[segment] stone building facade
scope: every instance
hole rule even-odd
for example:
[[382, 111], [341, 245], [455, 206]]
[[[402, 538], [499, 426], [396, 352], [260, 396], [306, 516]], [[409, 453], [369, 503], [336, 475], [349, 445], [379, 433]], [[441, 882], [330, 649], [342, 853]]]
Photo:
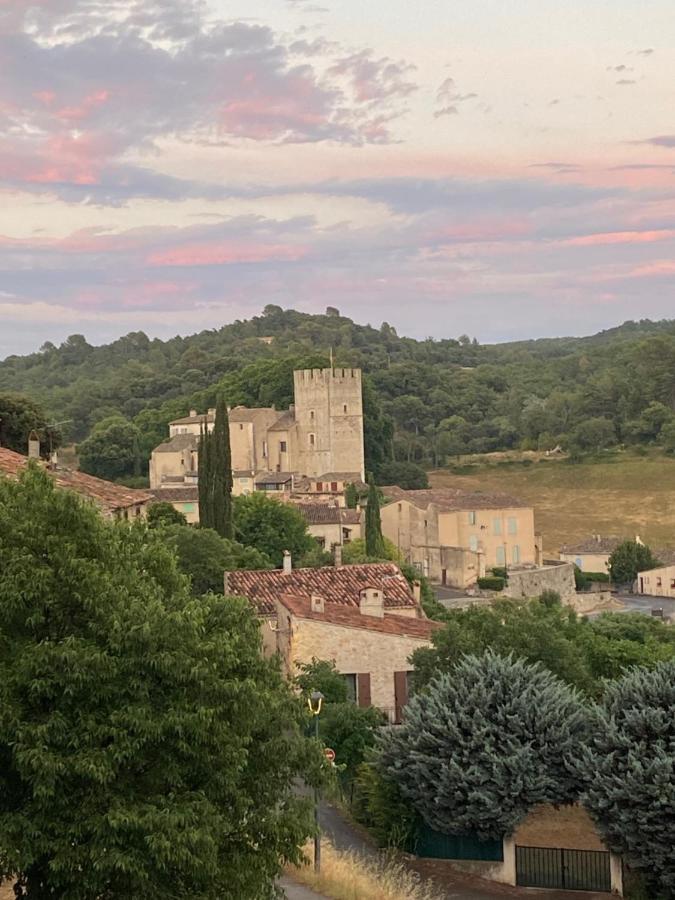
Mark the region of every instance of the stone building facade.
[[[229, 426], [235, 494], [248, 492], [263, 474], [286, 473], [297, 479], [309, 478], [330, 484], [346, 477], [363, 480], [365, 471], [361, 369], [302, 369], [294, 373], [294, 405], [285, 411], [272, 408], [255, 408], [235, 407], [229, 411]], [[189, 415], [169, 423], [169, 439], [154, 449], [150, 463], [150, 486], [154, 491], [169, 483], [195, 482], [198, 475], [199, 437], [204, 429], [212, 431], [215, 421], [215, 409], [210, 409], [203, 415], [192, 409]]]

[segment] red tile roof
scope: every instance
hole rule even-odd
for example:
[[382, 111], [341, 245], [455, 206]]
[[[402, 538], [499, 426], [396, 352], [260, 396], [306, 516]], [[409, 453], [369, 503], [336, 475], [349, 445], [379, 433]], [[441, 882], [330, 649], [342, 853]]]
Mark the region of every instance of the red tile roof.
[[497, 492], [490, 493], [467, 491], [459, 489], [447, 488], [412, 490], [404, 490], [397, 486], [388, 486], [380, 488], [385, 498], [383, 506], [394, 502], [407, 501], [419, 508], [426, 509], [431, 504], [436, 505], [440, 511], [469, 511], [481, 509], [499, 509], [528, 508], [530, 504], [508, 495]]
[[[149, 493], [129, 488], [77, 471], [61, 468], [46, 470], [60, 488], [69, 489], [93, 501], [106, 512], [113, 513], [148, 503], [152, 499]], [[27, 458], [5, 448], [0, 448], [0, 475], [16, 477], [27, 464]]]
[[383, 590], [385, 609], [414, 608], [418, 606], [408, 583], [397, 565], [389, 562], [359, 565], [296, 569], [289, 573], [279, 570], [236, 571], [227, 573], [227, 592], [246, 597], [256, 608], [260, 615], [275, 615], [275, 600], [288, 593], [309, 599], [313, 594], [321, 596], [328, 603], [358, 608], [360, 592], [366, 587], [376, 587]]
[[311, 601], [305, 597], [301, 597], [285, 594], [279, 598], [281, 604], [298, 618], [308, 619], [328, 624], [369, 630], [392, 635], [414, 637], [429, 641], [434, 631], [443, 627], [442, 623], [431, 620], [391, 614], [387, 614], [383, 618], [362, 614], [358, 607], [340, 604], [326, 603], [323, 613], [311, 610]]
[[361, 515], [359, 511], [351, 509], [336, 507], [338, 506], [322, 503], [296, 503], [296, 507], [303, 516], [308, 524], [331, 524], [354, 525], [359, 524], [361, 520]]

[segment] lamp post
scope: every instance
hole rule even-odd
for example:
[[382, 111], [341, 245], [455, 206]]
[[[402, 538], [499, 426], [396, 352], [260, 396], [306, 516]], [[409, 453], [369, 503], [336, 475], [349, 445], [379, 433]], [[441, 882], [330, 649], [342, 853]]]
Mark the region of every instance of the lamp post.
[[[320, 830], [319, 828], [319, 789], [317, 785], [314, 791], [314, 812], [315, 826], [314, 849], [314, 868], [316, 873], [320, 872], [321, 856]], [[319, 741], [319, 717], [321, 712], [324, 695], [319, 691], [313, 691], [308, 698], [308, 707], [314, 719], [314, 734], [318, 744]]]

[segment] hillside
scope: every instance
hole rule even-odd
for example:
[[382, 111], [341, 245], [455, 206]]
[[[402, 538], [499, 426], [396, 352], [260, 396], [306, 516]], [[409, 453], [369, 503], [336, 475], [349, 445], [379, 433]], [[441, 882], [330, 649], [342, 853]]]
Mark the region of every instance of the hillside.
[[283, 406], [292, 401], [292, 368], [328, 365], [331, 351], [336, 366], [360, 366], [366, 374], [367, 445], [371, 467], [390, 457], [436, 467], [459, 453], [563, 444], [576, 453], [592, 452], [617, 443], [675, 442], [675, 322], [631, 322], [590, 337], [550, 339], [484, 346], [467, 338], [416, 341], [399, 335], [385, 322], [378, 328], [360, 325], [330, 309], [326, 315], [310, 315], [270, 306], [262, 315], [191, 336], [162, 342], [137, 331], [101, 348], [89, 345], [82, 335], [73, 335], [60, 346], [44, 345], [39, 353], [0, 362], [0, 392], [20, 392], [41, 403], [51, 421], [71, 420], [64, 428], [64, 439], [80, 443], [99, 423], [122, 420], [142, 462], [166, 432], [166, 422], [190, 408], [212, 406], [218, 389], [224, 390], [230, 403]]

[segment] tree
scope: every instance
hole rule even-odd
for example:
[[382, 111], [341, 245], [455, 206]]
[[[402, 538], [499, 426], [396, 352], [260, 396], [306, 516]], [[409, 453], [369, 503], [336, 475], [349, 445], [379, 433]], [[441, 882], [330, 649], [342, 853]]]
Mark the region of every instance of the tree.
[[148, 509], [146, 521], [150, 528], [154, 528], [171, 525], [178, 525], [182, 526], [187, 525], [187, 520], [184, 514], [177, 510], [170, 502], [164, 501], [160, 501], [151, 504]]
[[36, 431], [42, 442], [41, 451], [43, 456], [48, 456], [50, 447], [57, 448], [62, 438], [57, 430], [48, 428], [44, 412], [40, 406], [27, 397], [17, 394], [0, 393], [0, 447], [4, 447], [24, 455], [28, 454], [28, 443], [31, 432]]
[[597, 823], [605, 840], [612, 850], [623, 855], [631, 867], [643, 873], [651, 884], [666, 896], [675, 895], [675, 856], [672, 851], [675, 828], [675, 659], [660, 664], [652, 670], [635, 668], [609, 686], [603, 700], [601, 718], [580, 757], [578, 768], [587, 782], [582, 801]]
[[385, 732], [379, 739], [379, 766], [385, 777], [391, 778], [428, 826], [447, 834], [477, 833], [482, 840], [510, 835], [534, 805], [545, 803], [569, 803], [576, 797], [577, 781], [569, 766], [588, 730], [588, 717], [578, 695], [541, 666], [530, 666], [523, 661], [488, 654], [465, 657], [450, 674], [440, 676], [426, 691], [413, 697], [406, 709], [402, 727]]
[[138, 446], [138, 432], [134, 424], [121, 416], [112, 416], [103, 419], [95, 425], [89, 437], [78, 446], [79, 464], [82, 471], [100, 478], [111, 480], [132, 476], [137, 468]]
[[367, 552], [365, 538], [359, 538], [351, 541], [343, 546], [343, 562], [346, 564], [361, 564], [385, 561], [391, 561], [400, 562], [401, 555], [394, 544], [388, 538], [383, 538], [383, 550], [379, 556], [372, 556]]
[[596, 452], [604, 449], [616, 443], [616, 433], [613, 423], [605, 417], [596, 417], [587, 419], [581, 422], [574, 428], [569, 437], [568, 443], [570, 451], [575, 453]]
[[387, 462], [380, 466], [378, 477], [379, 483], [387, 485], [396, 485], [406, 490], [425, 489], [429, 487], [429, 483], [427, 475], [423, 468], [415, 463], [403, 461], [393, 461]]
[[139, 524], [109, 523], [73, 493], [58, 490], [47, 474], [32, 466], [17, 483], [0, 479], [0, 597], [0, 879], [17, 877], [17, 897], [71, 900], [146, 898], [273, 898], [275, 881], [285, 858], [299, 860], [301, 846], [309, 831], [306, 803], [297, 796], [293, 786], [300, 775], [317, 771], [315, 751], [300, 732], [303, 713], [274, 664], [261, 656], [258, 623], [247, 602], [210, 595], [194, 601], [161, 532]]
[[232, 539], [234, 534], [232, 500], [232, 489], [233, 483], [228, 412], [223, 395], [219, 394], [217, 402], [214, 427], [210, 433], [206, 426], [202, 431], [200, 442], [199, 481], [199, 501], [200, 523], [207, 527], [212, 528], [224, 538]]
[[224, 575], [225, 571], [268, 569], [273, 568], [269, 558], [254, 548], [223, 538], [213, 529], [198, 527], [197, 528], [175, 525], [165, 530], [165, 539], [175, 551], [180, 572], [190, 577], [192, 592], [196, 597], [210, 592], [222, 594], [224, 586]]
[[383, 558], [385, 550], [381, 523], [379, 494], [375, 485], [371, 477], [369, 483], [369, 487], [365, 521], [365, 536], [366, 552], [369, 557], [376, 558]]
[[675, 455], [675, 422], [671, 421], [664, 425], [661, 431], [660, 436], [662, 445], [665, 452], [670, 455]]
[[656, 568], [661, 564], [655, 557], [649, 547], [636, 541], [625, 541], [616, 548], [609, 557], [608, 566], [611, 581], [616, 585], [631, 584], [636, 580], [638, 572]]
[[294, 507], [267, 496], [262, 492], [255, 492], [249, 495], [235, 498], [234, 507], [235, 535], [238, 541], [248, 547], [253, 547], [269, 558], [274, 566], [280, 567], [283, 561], [284, 550], [288, 550], [297, 561], [315, 546], [315, 542], [307, 530], [307, 524], [301, 513]]
[[356, 509], [359, 499], [359, 493], [355, 484], [350, 483], [345, 486], [344, 494], [346, 507], [350, 509]]

